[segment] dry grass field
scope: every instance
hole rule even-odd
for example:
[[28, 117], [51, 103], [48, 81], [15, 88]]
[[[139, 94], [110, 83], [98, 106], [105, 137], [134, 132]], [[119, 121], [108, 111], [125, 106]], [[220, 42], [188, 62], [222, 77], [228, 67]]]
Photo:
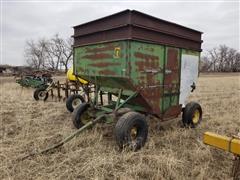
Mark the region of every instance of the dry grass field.
[[0, 179], [94, 179], [174, 179], [183, 180], [208, 179], [230, 179], [230, 175], [233, 156], [229, 153], [214, 149], [203, 144], [202, 139], [204, 131], [211, 131], [222, 134], [229, 135], [236, 134], [240, 129], [240, 74], [223, 74], [213, 75], [201, 75], [198, 82], [196, 91], [191, 95], [190, 99], [198, 102], [202, 105], [203, 111], [203, 120], [200, 126], [195, 129], [181, 128], [180, 118], [167, 123], [160, 123], [156, 120], [151, 120], [150, 125], [148, 140], [144, 148], [137, 152], [119, 152], [115, 144], [114, 138], [111, 134], [107, 133], [112, 127], [99, 124], [99, 125], [85, 132], [62, 147], [49, 154], [35, 156], [19, 162], [18, 158], [35, 150], [44, 148], [57, 142], [76, 130], [73, 126], [71, 120], [71, 114], [66, 110], [64, 102], [57, 102], [50, 99], [46, 102], [37, 102], [32, 99], [32, 89], [23, 89], [12, 80], [1, 79], [0, 88], [0, 105], [1, 109], [0, 114], [1, 119], [0, 134], [0, 160], [1, 164], [0, 169]]

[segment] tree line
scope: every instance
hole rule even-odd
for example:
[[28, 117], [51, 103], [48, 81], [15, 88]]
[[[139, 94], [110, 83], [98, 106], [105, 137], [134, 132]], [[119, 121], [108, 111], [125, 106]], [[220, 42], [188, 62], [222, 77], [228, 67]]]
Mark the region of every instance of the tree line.
[[[62, 38], [57, 34], [52, 37], [48, 39], [44, 38], [41, 38], [35, 41], [31, 40], [26, 41], [25, 51], [24, 54], [27, 64], [31, 67], [35, 69], [45, 69], [55, 71], [64, 69], [66, 73], [70, 65], [71, 67], [73, 56], [73, 48], [72, 50], [73, 39], [71, 38], [66, 39]], [[200, 72], [240, 72], [240, 53], [235, 49], [229, 47], [225, 45], [221, 45], [219, 46], [207, 51], [206, 55], [202, 56], [200, 63]]]
[[235, 49], [229, 47], [225, 45], [219, 45], [219, 46], [207, 51], [206, 55], [201, 57], [200, 67], [200, 71], [205, 72], [240, 72], [240, 53]]
[[34, 40], [30, 40], [26, 41], [25, 49], [24, 52], [24, 56], [27, 64], [31, 67], [38, 70], [43, 69], [45, 69], [53, 71], [58, 71], [64, 69], [66, 73], [70, 64], [71, 66], [72, 60], [72, 56], [73, 52], [72, 47], [73, 42], [72, 38], [65, 39], [60, 37], [57, 33], [56, 35], [55, 34], [52, 38], [46, 39], [48, 38], [41, 38], [35, 41]]

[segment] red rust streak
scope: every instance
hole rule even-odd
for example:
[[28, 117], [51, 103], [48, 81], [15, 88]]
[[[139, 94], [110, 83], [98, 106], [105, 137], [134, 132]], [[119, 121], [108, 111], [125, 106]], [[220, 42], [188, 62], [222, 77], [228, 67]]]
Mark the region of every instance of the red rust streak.
[[137, 59], [138, 58], [146, 60], [154, 60], [152, 61], [157, 60], [160, 58], [157, 56], [146, 54], [144, 54], [140, 52], [135, 52], [134, 55]]
[[103, 70], [99, 71], [99, 74], [106, 75], [115, 75], [117, 74], [113, 71], [109, 70]]
[[81, 58], [94, 60], [107, 59], [112, 58], [112, 55], [105, 53], [103, 53], [99, 54], [101, 53], [98, 54], [86, 55]]
[[165, 91], [169, 91], [173, 92], [177, 90], [176, 88], [172, 88], [172, 87], [168, 85], [171, 85], [175, 80], [175, 83], [178, 83], [179, 81], [179, 70], [178, 66], [179, 66], [178, 56], [178, 52], [177, 50], [173, 48], [169, 48], [168, 50], [167, 63], [166, 68], [169, 70], [171, 70], [171, 73], [169, 74], [165, 74], [165, 79], [164, 84], [166, 85], [165, 90]]
[[181, 113], [182, 107], [181, 105], [177, 105], [170, 107], [164, 114], [164, 118], [169, 118], [172, 117], [170, 118], [176, 117]]
[[144, 54], [140, 52], [135, 52], [135, 57], [140, 59], [144, 59], [141, 61], [138, 60], [135, 64], [139, 67], [138, 68], [139, 71], [143, 71], [148, 68], [150, 69], [154, 68], [158, 68], [159, 66], [159, 57], [157, 56], [146, 54]]
[[86, 48], [86, 52], [89, 53], [95, 53], [104, 51], [113, 50], [114, 50], [114, 46], [112, 45], [107, 45], [109, 46], [95, 48], [91, 49], [92, 48]]
[[89, 66], [96, 67], [103, 67], [112, 66], [116, 66], [120, 65], [120, 63], [116, 63], [106, 62], [99, 62], [101, 63], [89, 64]]

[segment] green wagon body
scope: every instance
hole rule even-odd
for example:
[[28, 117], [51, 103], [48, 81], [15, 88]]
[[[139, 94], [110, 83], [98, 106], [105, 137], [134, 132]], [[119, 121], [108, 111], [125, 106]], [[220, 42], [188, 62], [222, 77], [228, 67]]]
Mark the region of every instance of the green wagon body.
[[171, 23], [143, 14], [139, 12], [126, 10], [117, 14], [74, 27], [74, 71], [75, 75], [80, 76], [98, 86], [102, 91], [117, 95], [120, 89], [123, 89], [121, 99], [125, 99], [136, 92], [140, 93], [123, 106], [130, 107], [135, 110], [152, 114], [162, 118], [170, 118], [178, 116], [181, 112], [182, 104], [179, 100], [180, 96], [182, 58], [191, 58], [199, 60], [201, 48], [201, 32], [196, 31], [182, 26]]

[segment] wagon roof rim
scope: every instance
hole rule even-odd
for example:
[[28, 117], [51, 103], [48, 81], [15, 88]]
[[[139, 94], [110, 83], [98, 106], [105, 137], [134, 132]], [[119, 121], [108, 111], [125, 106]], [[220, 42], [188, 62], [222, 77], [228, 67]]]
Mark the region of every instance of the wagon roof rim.
[[90, 21], [74, 26], [72, 26], [72, 28], [76, 28], [89, 24], [106, 19], [110, 17], [125, 13], [135, 13], [143, 15], [156, 20], [171, 24], [175, 26], [176, 26], [190, 30], [196, 32], [203, 34], [203, 32], [195, 29], [190, 28], [186, 26], [181, 25], [173, 22], [162, 19], [145, 13], [139, 12], [141, 11], [127, 9], [107, 16], [104, 16], [100, 18]]

